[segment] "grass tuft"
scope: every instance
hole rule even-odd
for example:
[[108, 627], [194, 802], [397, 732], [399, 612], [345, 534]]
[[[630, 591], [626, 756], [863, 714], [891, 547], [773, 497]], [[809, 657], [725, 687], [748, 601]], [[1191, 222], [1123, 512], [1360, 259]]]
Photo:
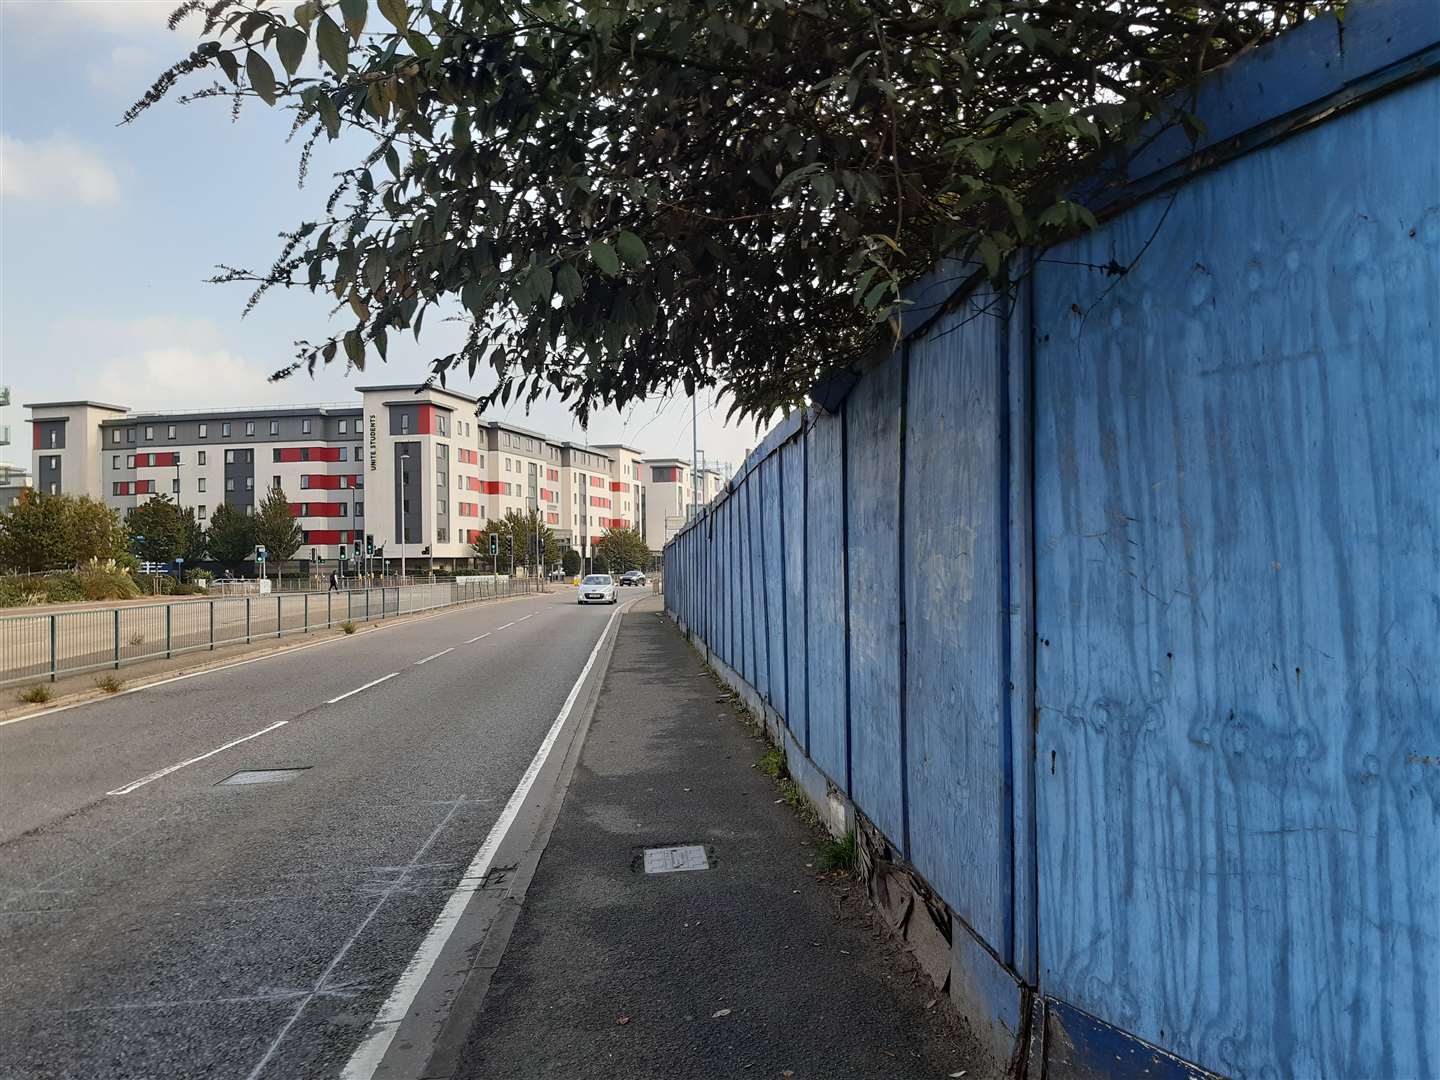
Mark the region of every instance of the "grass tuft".
[[107, 693], [113, 694], [118, 692], [124, 687], [124, 681], [113, 674], [106, 674], [95, 679], [95, 684], [97, 688]]
[[44, 684], [37, 684], [26, 688], [18, 693], [18, 699], [23, 703], [43, 703], [51, 700], [53, 693], [50, 687]]
[[821, 872], [830, 872], [841, 871], [847, 873], [853, 873], [857, 865], [856, 833], [850, 829], [842, 838], [825, 840], [821, 843], [817, 860], [818, 867]]
[[760, 770], [773, 779], [779, 780], [788, 774], [785, 757], [781, 750], [772, 746], [762, 755], [757, 764]]
[[356, 633], [357, 629], [356, 624], [352, 621], [347, 620], [341, 624], [340, 628], [345, 634], [350, 635]]
[[128, 644], [133, 647], [138, 647], [144, 644], [145, 640], [145, 634], [138, 632], [131, 635], [128, 639]]

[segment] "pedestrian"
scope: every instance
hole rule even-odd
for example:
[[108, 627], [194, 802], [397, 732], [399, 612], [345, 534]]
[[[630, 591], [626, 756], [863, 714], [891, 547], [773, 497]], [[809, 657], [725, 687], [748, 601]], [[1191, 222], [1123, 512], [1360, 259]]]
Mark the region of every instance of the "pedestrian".
[[329, 581], [329, 591], [339, 591], [339, 587], [337, 574], [332, 570]]

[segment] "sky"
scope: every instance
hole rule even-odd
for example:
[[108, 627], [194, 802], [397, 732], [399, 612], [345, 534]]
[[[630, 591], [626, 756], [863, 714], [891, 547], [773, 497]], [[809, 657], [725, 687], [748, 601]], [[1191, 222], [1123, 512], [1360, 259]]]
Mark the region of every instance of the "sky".
[[[11, 386], [12, 404], [0, 421], [10, 425], [13, 446], [0, 449], [0, 459], [29, 463], [24, 402], [88, 398], [149, 410], [351, 401], [357, 384], [420, 381], [426, 373], [425, 361], [459, 346], [460, 326], [428, 318], [421, 343], [392, 335], [389, 364], [350, 374], [341, 366], [273, 383], [267, 377], [293, 357], [292, 341], [329, 331], [330, 304], [306, 292], [273, 293], [242, 320], [245, 286], [206, 284], [216, 265], [269, 266], [279, 248], [277, 233], [317, 214], [330, 190], [330, 174], [358, 160], [360, 143], [318, 144], [305, 188], [297, 188], [298, 144], [286, 144], [290, 114], [250, 100], [233, 124], [227, 100], [180, 105], [173, 96], [122, 128], [119, 117], [161, 70], [187, 53], [198, 35], [198, 21], [170, 33], [164, 25], [177, 0], [0, 0], [0, 383]], [[587, 433], [579, 429], [564, 404], [553, 401], [486, 414], [577, 441], [631, 443], [656, 456], [691, 456], [691, 402], [683, 396], [593, 416]], [[725, 405], [701, 394], [699, 440], [707, 459], [737, 466], [760, 437], [751, 424], [725, 426]], [[460, 374], [449, 388], [479, 395], [494, 383], [479, 373], [472, 385]]]

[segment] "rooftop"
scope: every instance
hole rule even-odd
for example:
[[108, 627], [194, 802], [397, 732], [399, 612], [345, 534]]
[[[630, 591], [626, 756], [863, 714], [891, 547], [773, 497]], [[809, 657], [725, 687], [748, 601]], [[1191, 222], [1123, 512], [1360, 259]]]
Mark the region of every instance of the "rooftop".
[[129, 407], [90, 400], [72, 400], [65, 401], [29, 403], [23, 406], [29, 410], [41, 409], [89, 407], [124, 413]]

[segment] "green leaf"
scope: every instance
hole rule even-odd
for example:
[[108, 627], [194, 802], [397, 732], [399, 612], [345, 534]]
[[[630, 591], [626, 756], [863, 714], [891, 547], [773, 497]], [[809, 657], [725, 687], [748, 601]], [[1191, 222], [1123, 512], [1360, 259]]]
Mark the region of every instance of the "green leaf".
[[833, 201], [836, 191], [836, 182], [834, 176], [829, 174], [818, 174], [811, 179], [810, 185], [817, 195], [819, 200], [819, 204], [822, 209], [828, 207]]
[[540, 300], [548, 302], [552, 295], [554, 284], [554, 278], [552, 272], [545, 266], [536, 266], [531, 271], [527, 280], [527, 285], [530, 289]]
[[368, 10], [368, 0], [340, 0], [339, 5], [346, 28], [354, 39], [358, 41], [363, 31]]
[[596, 240], [590, 246], [589, 251], [592, 261], [605, 273], [610, 276], [616, 276], [620, 271], [620, 264], [614, 249], [602, 241]]
[[377, 291], [384, 282], [386, 269], [386, 260], [384, 251], [377, 249], [372, 251], [366, 262], [364, 274], [367, 287], [373, 292]]
[[314, 19], [319, 9], [315, 0], [305, 0], [305, 2], [298, 4], [294, 10], [293, 15], [294, 20], [297, 25], [307, 31]]
[[887, 280], [882, 280], [871, 288], [864, 299], [863, 305], [866, 310], [874, 310], [884, 295], [890, 288], [890, 282]]
[[293, 27], [279, 27], [276, 34], [276, 45], [278, 56], [287, 73], [293, 76], [302, 62], [308, 39], [304, 31]]
[[276, 85], [273, 72], [268, 62], [257, 52], [252, 50], [247, 53], [246, 62], [246, 72], [251, 86], [268, 105], [274, 105], [276, 100]]
[[363, 369], [363, 356], [364, 352], [362, 339], [358, 329], [352, 329], [344, 335], [343, 343], [347, 357], [357, 368]]
[[633, 268], [642, 268], [648, 260], [648, 252], [645, 245], [639, 236], [629, 231], [621, 231], [616, 241], [616, 248], [620, 257]]
[[566, 303], [573, 303], [581, 294], [583, 287], [581, 276], [571, 263], [567, 262], [562, 264], [556, 276], [556, 286]]
[[993, 239], [989, 235], [985, 235], [980, 238], [977, 249], [985, 264], [988, 273], [991, 278], [998, 278], [1001, 264], [1001, 251]]
[[219, 64], [232, 84], [239, 85], [239, 65], [233, 53], [226, 51], [218, 54], [216, 58]]
[[317, 100], [316, 105], [320, 117], [326, 128], [329, 138], [334, 139], [338, 136], [341, 120], [336, 106], [328, 94], [322, 93]]
[[403, 31], [407, 28], [409, 20], [409, 12], [405, 0], [378, 0], [378, 7], [382, 15], [398, 29]]
[[337, 74], [344, 74], [348, 67], [348, 56], [349, 44], [345, 35], [327, 13], [322, 13], [318, 19], [316, 35], [317, 47], [324, 62]]

